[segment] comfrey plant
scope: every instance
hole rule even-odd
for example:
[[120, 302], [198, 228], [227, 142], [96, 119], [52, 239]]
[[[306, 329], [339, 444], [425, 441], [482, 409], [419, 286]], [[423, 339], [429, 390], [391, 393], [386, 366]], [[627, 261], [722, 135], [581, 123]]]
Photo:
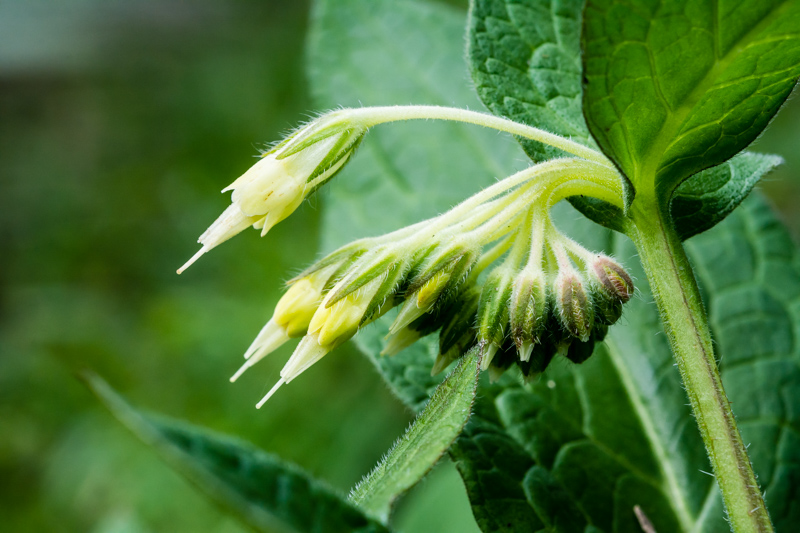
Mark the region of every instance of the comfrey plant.
[[[295, 467], [238, 442], [182, 425], [140, 417], [98, 380], [92, 385], [117, 415], [214, 498], [258, 531], [389, 531], [393, 504], [447, 452], [463, 479], [476, 522], [483, 531], [621, 532], [794, 531], [800, 518], [797, 498], [800, 475], [800, 275], [795, 245], [753, 187], [781, 158], [742, 151], [758, 136], [791, 93], [800, 75], [800, 0], [659, 0], [472, 0], [467, 21], [467, 62], [478, 97], [492, 114], [469, 111], [477, 102], [462, 74], [464, 14], [434, 2], [375, 0], [316, 0], [309, 37], [309, 75], [320, 108], [335, 108], [286, 137], [229, 187], [233, 202], [200, 238], [201, 249], [179, 272], [216, 246], [252, 225], [264, 235], [342, 170], [342, 179], [370, 180], [370, 190], [330, 197], [324, 211], [323, 238], [329, 253], [292, 280], [231, 381], [290, 339], [300, 339], [275, 385], [258, 405], [350, 338], [370, 357], [394, 393], [419, 416], [405, 434], [346, 499]], [[523, 171], [511, 170], [522, 154], [490, 129], [514, 135], [530, 160]], [[373, 203], [381, 206], [381, 221], [368, 214]]]
[[514, 363], [527, 380], [542, 373], [557, 352], [579, 364], [591, 355], [595, 344], [621, 316], [622, 305], [632, 297], [633, 282], [621, 265], [605, 255], [592, 253], [556, 229], [550, 218], [550, 207], [570, 196], [590, 196], [624, 209], [624, 188], [622, 177], [602, 154], [561, 137], [525, 125], [466, 110], [426, 106], [400, 106], [339, 110], [325, 115], [302, 128], [261, 156], [261, 160], [224, 190], [232, 190], [232, 204], [199, 239], [203, 248], [178, 271], [182, 272], [201, 255], [251, 225], [264, 235], [274, 224], [290, 215], [306, 198], [343, 168], [369, 128], [385, 122], [416, 119], [441, 119], [480, 124], [543, 142], [580, 157], [556, 159], [535, 165], [498, 182], [441, 215], [382, 236], [362, 239], [337, 249], [290, 282], [288, 291], [277, 304], [274, 314], [245, 353], [246, 362], [230, 380], [234, 381], [247, 369], [293, 337], [303, 337], [283, 370], [279, 381], [257, 406], [261, 407], [272, 394], [364, 327], [396, 306], [402, 306], [390, 328], [383, 355], [393, 355], [425, 336], [440, 330], [440, 350], [431, 370], [436, 375], [474, 346], [479, 348], [481, 367], [495, 378]]

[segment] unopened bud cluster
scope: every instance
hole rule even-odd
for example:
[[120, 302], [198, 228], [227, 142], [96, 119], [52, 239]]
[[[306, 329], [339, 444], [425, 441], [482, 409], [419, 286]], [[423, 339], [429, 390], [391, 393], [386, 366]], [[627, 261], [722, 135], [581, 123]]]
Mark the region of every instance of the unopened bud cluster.
[[[439, 353], [431, 368], [435, 375], [476, 345], [482, 353], [482, 368], [495, 377], [515, 364], [526, 378], [540, 374], [557, 354], [579, 364], [592, 354], [594, 343], [604, 338], [609, 326], [618, 320], [633, 291], [632, 279], [618, 263], [606, 256], [591, 253], [558, 231], [549, 220], [549, 207], [575, 190], [573, 183], [590, 184], [604, 200], [620, 197], [615, 181], [601, 176], [610, 169], [583, 159], [561, 159], [537, 165], [498, 182], [441, 215], [386, 235], [358, 240], [335, 251], [290, 281], [272, 316], [245, 353], [246, 362], [230, 381], [293, 337], [301, 340], [281, 372], [280, 380], [258, 405], [262, 404], [283, 384], [291, 381], [317, 361], [356, 334], [358, 330], [398, 306], [382, 355], [394, 355], [428, 334], [439, 332]], [[368, 120], [357, 121], [344, 110], [326, 115], [298, 131], [264, 155], [260, 161], [224, 190], [233, 190], [232, 203], [200, 238], [202, 248], [179, 272], [204, 253], [251, 225], [265, 233], [295, 210], [305, 197], [334, 176], [346, 164], [371, 124]]]

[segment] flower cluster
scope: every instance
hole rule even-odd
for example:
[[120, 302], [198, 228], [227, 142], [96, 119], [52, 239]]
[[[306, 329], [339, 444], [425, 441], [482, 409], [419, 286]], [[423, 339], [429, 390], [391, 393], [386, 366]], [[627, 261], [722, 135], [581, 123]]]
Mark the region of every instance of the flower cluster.
[[[383, 236], [360, 239], [331, 253], [291, 281], [272, 316], [245, 353], [245, 362], [230, 381], [292, 338], [302, 339], [281, 372], [280, 380], [258, 404], [259, 408], [281, 385], [289, 382], [367, 325], [395, 307], [400, 307], [386, 338], [383, 355], [394, 355], [424, 336], [439, 332], [439, 355], [433, 363], [432, 373], [440, 372], [476, 344], [482, 352], [482, 367], [493, 379], [515, 364], [527, 379], [540, 374], [557, 354], [579, 364], [591, 355], [595, 342], [602, 340], [609, 326], [618, 320], [633, 291], [632, 279], [614, 259], [590, 252], [557, 230], [550, 220], [549, 210], [557, 201], [575, 194], [589, 194], [621, 207], [623, 195], [618, 177], [609, 165], [582, 157], [559, 159], [535, 165], [492, 185], [441, 215]], [[359, 109], [357, 121], [344, 110], [321, 117], [279, 144], [226, 190], [233, 190], [232, 204], [200, 238], [203, 248], [181, 270], [204, 253], [252, 224], [263, 233], [293, 212], [307, 195], [335, 175], [349, 159], [369, 126], [378, 122]]]

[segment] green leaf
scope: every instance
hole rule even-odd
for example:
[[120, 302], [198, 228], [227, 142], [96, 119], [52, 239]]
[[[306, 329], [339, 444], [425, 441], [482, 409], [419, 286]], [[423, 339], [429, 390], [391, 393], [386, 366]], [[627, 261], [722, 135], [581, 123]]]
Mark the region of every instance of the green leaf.
[[722, 2], [711, 0], [657, 2], [618, 0], [588, 0], [584, 13], [582, 41], [584, 69], [584, 112], [592, 134], [607, 155], [612, 158], [637, 189], [650, 191], [667, 202], [675, 188], [690, 175], [731, 158], [756, 138], [791, 92], [800, 74], [800, 0], [747, 0], [740, 2]]
[[247, 443], [164, 417], [145, 415], [133, 409], [104, 381], [96, 375], [88, 373], [82, 376], [89, 387], [117, 419], [145, 443], [152, 447], [164, 460], [193, 483], [210, 498], [256, 530], [267, 532], [279, 531], [292, 532], [387, 532], [386, 527], [365, 515], [320, 481], [314, 479], [300, 469], [258, 449]]
[[[589, 132], [581, 109], [580, 20], [583, 0], [556, 2], [549, 0], [472, 0], [468, 42], [468, 55], [473, 79], [482, 102], [494, 113], [565, 136], [588, 146], [597, 147]], [[683, 183], [672, 200], [672, 210], [679, 233], [684, 239], [711, 228], [737, 207], [759, 179], [777, 164], [776, 159], [751, 154], [737, 157], [718, 166], [696, 174]], [[616, 231], [624, 232], [625, 221], [619, 209], [604, 202], [589, 198], [570, 198], [571, 203], [590, 219]], [[559, 150], [532, 141], [520, 140], [525, 151], [535, 162], [564, 155]]]
[[[568, 0], [561, 2], [546, 0], [472, 0], [468, 31], [468, 57], [475, 86], [481, 101], [495, 114], [538, 127], [593, 148], [597, 146], [586, 125], [581, 108], [580, 16], [583, 0]], [[556, 148], [529, 140], [520, 140], [526, 152], [535, 161], [542, 161], [566, 155]]]
[[748, 195], [761, 177], [782, 163], [782, 158], [775, 156], [743, 152], [725, 163], [699, 173], [682, 183], [673, 196], [671, 210], [673, 221], [680, 237], [684, 240], [710, 229], [730, 214]]
[[[592, 249], [612, 253], [634, 272], [638, 290], [619, 324], [611, 329], [608, 341], [582, 366], [558, 358], [539, 382], [526, 387], [509, 373], [493, 386], [481, 381], [472, 417], [450, 451], [464, 479], [477, 521], [485, 531], [641, 531], [632, 509], [639, 504], [659, 531], [728, 531], [713, 478], [700, 471], [709, 471], [708, 461], [644, 277], [629, 241], [576, 215], [566, 204], [555, 208], [556, 225]], [[687, 242], [709, 302], [725, 381], [778, 530], [788, 532], [799, 519], [796, 494], [799, 479], [800, 351], [792, 325], [800, 323], [800, 299], [794, 246], [759, 197], [749, 199], [721, 225]], [[460, 55], [459, 13], [436, 5], [362, 0], [341, 5], [335, 12], [326, 0], [317, 4], [310, 49], [313, 88], [323, 106], [398, 103], [443, 103], [475, 107], [466, 95], [464, 78], [450, 68]], [[499, 174], [491, 169], [512, 160], [503, 150], [502, 137], [490, 134], [481, 143], [497, 161], [491, 166], [464, 136], [484, 134], [481, 130], [427, 123], [418, 126], [407, 124], [375, 129], [365, 140], [360, 153], [335, 182], [324, 207], [323, 246], [328, 250], [355, 237], [394, 229], [450, 206]], [[429, 376], [436, 342], [421, 342], [392, 358], [377, 359], [389, 316], [358, 334], [355, 342], [375, 361], [388, 383], [409, 406], [419, 410], [438, 382]], [[738, 192], [749, 188], [749, 174], [731, 165], [729, 186]], [[453, 100], [431, 96], [441, 87], [453, 92]], [[398, 186], [402, 179], [414, 184], [407, 191]], [[740, 302], [735, 291], [749, 290]], [[727, 178], [716, 176], [716, 188]]]
[[415, 420], [412, 425], [382, 460], [352, 491], [349, 500], [366, 511], [387, 521], [393, 501], [420, 480], [435, 464], [461, 432], [469, 417], [476, 393], [479, 370], [479, 357], [477, 349], [473, 349], [461, 359], [460, 363], [435, 391], [424, 409]]

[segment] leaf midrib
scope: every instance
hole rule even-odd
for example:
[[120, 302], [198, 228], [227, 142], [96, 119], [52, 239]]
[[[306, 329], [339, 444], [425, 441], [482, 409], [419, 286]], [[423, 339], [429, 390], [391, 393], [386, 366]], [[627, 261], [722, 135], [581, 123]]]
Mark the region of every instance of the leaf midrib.
[[654, 454], [665, 484], [661, 484], [662, 492], [668, 496], [667, 500], [674, 513], [685, 532], [692, 531], [695, 524], [688, 507], [686, 496], [680, 488], [672, 462], [660, 439], [650, 412], [644, 404], [625, 363], [619, 355], [619, 349], [611, 339], [607, 337], [605, 341], [610, 360], [616, 369], [623, 387], [627, 392], [633, 408], [640, 421], [642, 428]]

